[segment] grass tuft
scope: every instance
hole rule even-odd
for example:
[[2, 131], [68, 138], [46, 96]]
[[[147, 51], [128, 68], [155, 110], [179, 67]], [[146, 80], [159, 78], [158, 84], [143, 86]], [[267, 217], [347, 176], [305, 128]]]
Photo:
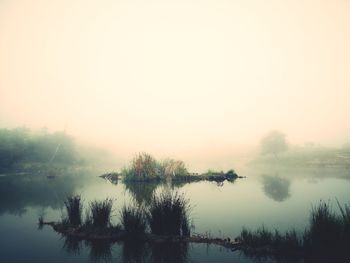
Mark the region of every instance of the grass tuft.
[[158, 195], [154, 195], [152, 199], [149, 207], [148, 220], [151, 231], [153, 234], [162, 235], [173, 235], [190, 236], [189, 201], [182, 195], [175, 191], [163, 191]]
[[147, 223], [144, 210], [143, 208], [134, 204], [134, 205], [130, 206], [126, 206], [126, 204], [122, 209], [120, 217], [121, 223], [121, 224], [127, 235], [131, 237], [142, 236], [146, 233]]
[[103, 228], [107, 228], [110, 224], [111, 215], [112, 211], [113, 201], [112, 199], [106, 198], [105, 200], [101, 201], [94, 201], [90, 203], [90, 211], [91, 215], [90, 219], [86, 221], [91, 224], [95, 227]]
[[82, 206], [81, 197], [78, 195], [74, 196], [72, 196], [67, 198], [65, 202], [64, 202], [67, 214], [67, 217], [65, 221], [64, 219], [64, 223], [69, 224], [76, 226], [81, 225], [82, 221]]

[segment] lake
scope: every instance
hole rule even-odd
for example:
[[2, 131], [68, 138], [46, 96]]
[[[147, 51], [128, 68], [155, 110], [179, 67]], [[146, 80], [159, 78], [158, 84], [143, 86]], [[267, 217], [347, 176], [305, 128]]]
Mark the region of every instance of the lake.
[[350, 170], [334, 170], [322, 171], [267, 169], [261, 170], [249, 168], [238, 172], [246, 178], [220, 184], [213, 182], [196, 182], [176, 185], [135, 183], [126, 185], [122, 183], [113, 184], [92, 173], [79, 176], [59, 176], [50, 179], [39, 175], [0, 175], [0, 262], [91, 262], [215, 262], [277, 262], [272, 258], [259, 259], [249, 258], [238, 251], [234, 252], [214, 245], [194, 244], [184, 245], [172, 244], [164, 244], [151, 247], [142, 243], [138, 246], [120, 243], [104, 243], [82, 242], [65, 238], [56, 233], [48, 225], [38, 229], [38, 217], [43, 214], [46, 221], [56, 221], [61, 219], [63, 211], [63, 202], [66, 196], [74, 194], [81, 194], [86, 208], [91, 200], [108, 198], [114, 198], [113, 223], [118, 223], [120, 207], [135, 200], [139, 202], [148, 201], [153, 193], [171, 187], [186, 195], [190, 202], [194, 228], [191, 232], [205, 234], [214, 237], [225, 237], [235, 238], [243, 227], [256, 228], [263, 225], [268, 228], [283, 230], [295, 228], [301, 232], [307, 226], [310, 208], [321, 200], [329, 201], [337, 211], [336, 198], [342, 203], [350, 203]]

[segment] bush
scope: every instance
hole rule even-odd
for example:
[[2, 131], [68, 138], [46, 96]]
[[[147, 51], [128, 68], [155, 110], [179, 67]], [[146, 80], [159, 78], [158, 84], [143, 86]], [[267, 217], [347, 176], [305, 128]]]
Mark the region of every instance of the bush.
[[150, 204], [148, 216], [148, 220], [151, 230], [152, 234], [165, 235], [175, 235], [188, 236], [190, 235], [189, 212], [189, 208], [188, 201], [183, 195], [179, 195], [178, 192], [164, 191], [158, 196], [154, 195], [152, 199]]
[[110, 225], [110, 221], [112, 209], [113, 201], [113, 200], [108, 198], [102, 201], [94, 201], [90, 203], [91, 217], [92, 225], [95, 227], [105, 228], [109, 226]]
[[132, 236], [132, 237], [144, 235], [146, 230], [147, 224], [144, 211], [140, 206], [132, 205], [134, 206], [125, 206], [122, 208], [121, 215], [121, 224], [128, 236]]
[[231, 169], [232, 170], [230, 170], [225, 174], [227, 178], [228, 179], [232, 180], [237, 178], [238, 176], [235, 172], [235, 171]]
[[66, 198], [68, 199], [64, 202], [66, 209], [67, 213], [67, 217], [65, 221], [66, 223], [77, 226], [77, 225], [81, 225], [82, 219], [82, 207], [81, 198], [78, 194], [77, 196], [73, 196]]

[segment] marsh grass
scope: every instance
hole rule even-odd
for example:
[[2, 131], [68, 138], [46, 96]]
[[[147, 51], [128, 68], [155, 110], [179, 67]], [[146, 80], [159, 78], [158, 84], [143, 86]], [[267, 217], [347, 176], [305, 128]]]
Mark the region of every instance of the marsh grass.
[[109, 198], [104, 199], [106, 200], [100, 201], [92, 201], [90, 204], [90, 211], [89, 216], [90, 218], [86, 220], [87, 223], [95, 227], [103, 228], [107, 228], [110, 224], [111, 214], [112, 212], [113, 200]]
[[82, 209], [83, 209], [81, 197], [78, 195], [74, 196], [72, 196], [67, 198], [65, 202], [64, 200], [65, 209], [66, 207], [67, 216], [66, 220], [63, 220], [63, 223], [68, 224], [70, 224], [76, 226], [81, 225], [82, 221]]
[[140, 237], [144, 235], [146, 231], [147, 226], [147, 222], [144, 208], [135, 204], [127, 206], [125, 204], [121, 211], [120, 216], [121, 225], [127, 234], [127, 236], [134, 237]]
[[284, 233], [280, 233], [278, 230], [270, 231], [263, 226], [254, 231], [249, 230], [245, 228], [242, 231], [239, 238], [242, 242], [252, 248], [258, 248], [267, 247], [275, 249], [278, 252], [282, 252], [286, 253], [289, 251], [294, 251], [298, 250], [302, 248], [302, 237], [300, 237], [295, 229], [293, 229]]
[[[341, 206], [338, 201], [339, 213], [335, 213], [332, 208], [329, 202], [325, 202], [321, 201], [318, 205], [311, 208], [309, 222], [309, 227], [304, 231], [303, 235], [298, 234], [296, 230], [293, 229], [282, 234], [276, 230], [273, 232], [263, 227], [261, 227], [254, 231], [243, 228], [239, 238], [248, 248], [259, 249], [255, 251], [263, 251], [284, 254], [292, 253], [296, 254], [300, 252], [304, 253], [309, 260], [317, 262], [324, 262], [324, 260], [331, 262], [344, 262], [343, 259], [349, 259], [350, 255], [348, 251], [348, 247], [350, 243], [350, 205]], [[263, 248], [269, 248], [266, 250]]]
[[182, 195], [175, 191], [163, 191], [158, 195], [154, 195], [151, 201], [147, 218], [152, 233], [159, 235], [167, 235], [190, 236], [190, 224], [189, 211], [190, 213], [189, 201]]

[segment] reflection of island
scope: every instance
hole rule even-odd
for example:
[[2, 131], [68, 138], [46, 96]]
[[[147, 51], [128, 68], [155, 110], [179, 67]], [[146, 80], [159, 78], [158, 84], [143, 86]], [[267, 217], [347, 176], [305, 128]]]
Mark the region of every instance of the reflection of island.
[[276, 176], [272, 176], [264, 175], [263, 178], [263, 188], [266, 195], [276, 201], [281, 202], [285, 200], [290, 197], [289, 189], [290, 185], [290, 181], [277, 175]]
[[78, 177], [58, 176], [53, 179], [49, 179], [45, 176], [17, 175], [19, 176], [6, 176], [0, 177], [0, 214], [7, 213], [18, 215], [20, 215], [25, 212], [26, 208], [35, 206], [42, 207], [50, 207], [55, 209], [63, 206], [62, 200], [64, 200], [66, 196], [72, 194], [77, 186], [81, 181]]
[[133, 197], [137, 203], [141, 204], [142, 202], [149, 203], [156, 188], [162, 184], [158, 182], [125, 182], [125, 186], [126, 188]]

